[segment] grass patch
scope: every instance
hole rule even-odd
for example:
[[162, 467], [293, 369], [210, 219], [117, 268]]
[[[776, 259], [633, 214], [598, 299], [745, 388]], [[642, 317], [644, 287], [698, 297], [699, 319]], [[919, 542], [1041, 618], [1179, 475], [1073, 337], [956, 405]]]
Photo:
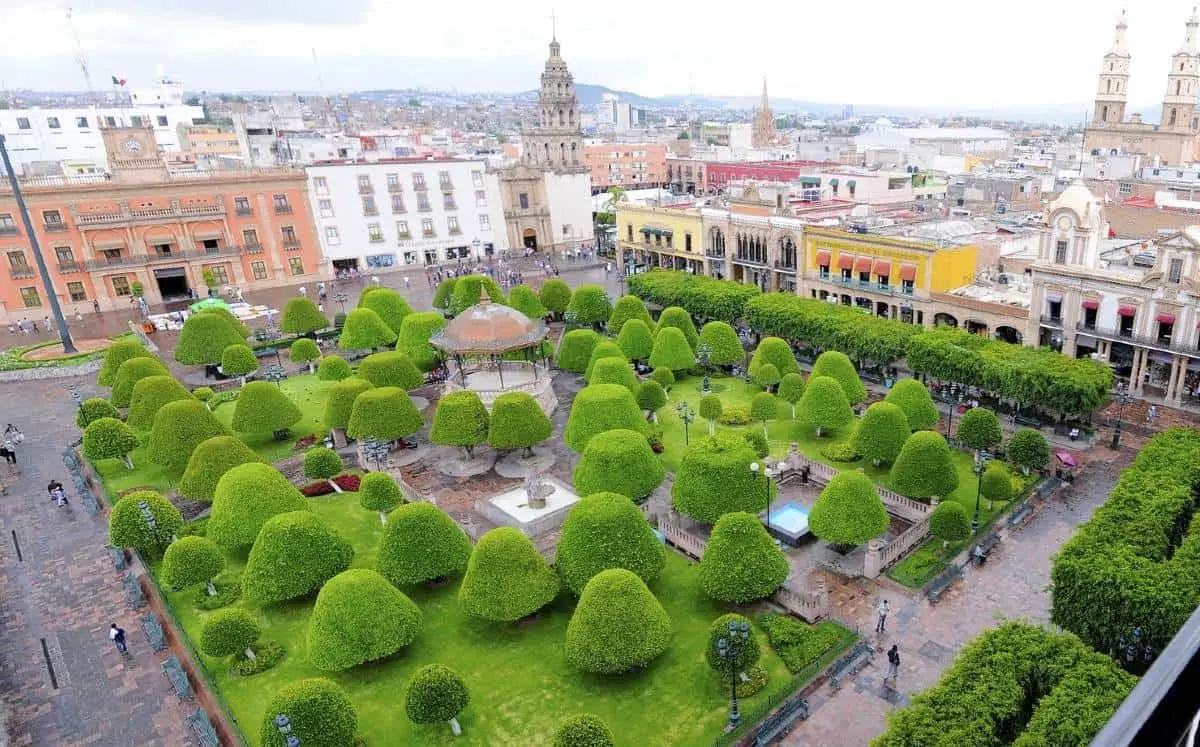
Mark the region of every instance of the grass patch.
[[[94, 351], [37, 359], [28, 359], [24, 357], [33, 351], [60, 344], [60, 339], [51, 339], [27, 345], [8, 348], [0, 351], [0, 371], [7, 371], [37, 368], [77, 366], [103, 358], [108, 346]], [[108, 339], [114, 341], [131, 337], [132, 333], [126, 332]]]
[[898, 563], [886, 571], [887, 577], [909, 588], [919, 589], [947, 568], [949, 561], [962, 549], [954, 550], [955, 546], [965, 545], [965, 542], [953, 543], [944, 549], [941, 541], [935, 538], [927, 541], [911, 552]]
[[848, 635], [852, 641], [855, 635], [834, 621], [824, 621], [815, 625], [808, 624], [789, 616], [771, 613], [762, 616], [759, 621], [760, 626], [766, 631], [772, 647], [793, 674], [802, 672], [829, 651], [834, 648]]

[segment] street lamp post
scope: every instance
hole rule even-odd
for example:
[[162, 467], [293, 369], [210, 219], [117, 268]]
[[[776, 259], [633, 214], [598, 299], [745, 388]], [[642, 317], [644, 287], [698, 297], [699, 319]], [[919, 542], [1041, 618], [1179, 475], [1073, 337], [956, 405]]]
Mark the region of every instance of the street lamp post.
[[730, 621], [727, 626], [727, 634], [718, 639], [716, 643], [717, 653], [720, 659], [727, 664], [726, 670], [730, 673], [730, 677], [732, 688], [732, 699], [729, 723], [731, 729], [736, 728], [740, 723], [740, 715], [736, 690], [738, 677], [737, 664], [750, 638], [749, 625], [745, 621], [739, 622]]
[[987, 451], [981, 450], [976, 452], [973, 466], [973, 470], [977, 478], [977, 492], [974, 512], [972, 522], [972, 536], [976, 535], [978, 531], [980, 523], [980, 503], [982, 480], [982, 476], [990, 457]]
[[365, 457], [369, 460], [375, 463], [376, 471], [382, 472], [384, 463], [390, 449], [387, 443], [373, 438], [363, 441], [361, 448]]
[[348, 299], [347, 295], [343, 292], [339, 291], [334, 294], [334, 301], [339, 304], [339, 308], [342, 313], [346, 312], [345, 311], [345, 304]]
[[690, 407], [686, 401], [681, 401], [676, 406], [676, 410], [684, 426], [685, 436], [685, 446], [690, 444], [689, 435], [689, 426], [695, 417], [695, 411]]
[[76, 384], [69, 384], [66, 388], [70, 396], [77, 406], [77, 409], [82, 409], [83, 399], [78, 387]]
[[1157, 651], [1144, 641], [1145, 635], [1144, 630], [1139, 626], [1133, 629], [1129, 635], [1124, 635], [1119, 638], [1117, 644], [1117, 652], [1123, 660], [1123, 666], [1132, 673], [1135, 668], [1142, 669], [1147, 668], [1157, 655]]
[[477, 262], [481, 259], [479, 251], [482, 244], [481, 240], [477, 236], [472, 242], [472, 247], [474, 252], [474, 256]]
[[963, 389], [961, 389], [955, 384], [951, 384], [951, 398], [949, 404], [948, 412], [947, 439], [953, 438], [952, 424], [954, 411], [957, 405], [961, 405], [964, 400], [964, 396]]
[[270, 367], [264, 372], [263, 377], [267, 380], [276, 384], [278, 388], [282, 388], [280, 382], [286, 378], [286, 374], [282, 367], [283, 366], [275, 365]]
[[286, 747], [300, 747], [301, 743], [300, 738], [293, 733], [289, 716], [283, 714], [279, 714], [274, 717], [273, 722], [279, 733], [284, 737], [285, 741]]
[[710, 383], [708, 367], [713, 352], [711, 346], [706, 342], [699, 344], [696, 354], [697, 361], [704, 371], [702, 383], [702, 393], [707, 394], [710, 390]]
[[1131, 403], [1133, 398], [1127, 387], [1121, 386], [1114, 394], [1114, 398], [1119, 405], [1117, 422], [1114, 431], [1111, 443], [1111, 450], [1119, 450], [1122, 431], [1122, 424], [1125, 407]]

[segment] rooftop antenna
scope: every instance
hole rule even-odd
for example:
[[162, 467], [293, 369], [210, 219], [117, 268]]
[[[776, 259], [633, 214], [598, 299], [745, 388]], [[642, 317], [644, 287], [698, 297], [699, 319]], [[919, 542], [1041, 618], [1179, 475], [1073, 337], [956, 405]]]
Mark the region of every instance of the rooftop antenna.
[[311, 48], [312, 59], [316, 72], [318, 93], [323, 95], [324, 91], [323, 80], [315, 46]]
[[66, 11], [66, 18], [70, 27], [75, 47], [75, 54], [74, 59], [81, 71], [90, 97], [94, 93], [92, 81], [90, 76], [89, 63], [79, 36], [78, 31], [73, 19], [73, 9], [69, 7]]
[[552, 23], [552, 40], [556, 40], [556, 17], [554, 9], [552, 8], [550, 16], [550, 19]]

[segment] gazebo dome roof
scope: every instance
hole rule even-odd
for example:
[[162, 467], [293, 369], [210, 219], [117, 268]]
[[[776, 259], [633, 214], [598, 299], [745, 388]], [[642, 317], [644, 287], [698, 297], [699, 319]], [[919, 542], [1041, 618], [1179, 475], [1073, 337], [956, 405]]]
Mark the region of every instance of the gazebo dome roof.
[[548, 333], [546, 325], [540, 320], [532, 320], [516, 309], [490, 301], [486, 289], [482, 289], [480, 302], [464, 310], [453, 319], [430, 339], [432, 345], [449, 353], [501, 353], [535, 346], [541, 343]]

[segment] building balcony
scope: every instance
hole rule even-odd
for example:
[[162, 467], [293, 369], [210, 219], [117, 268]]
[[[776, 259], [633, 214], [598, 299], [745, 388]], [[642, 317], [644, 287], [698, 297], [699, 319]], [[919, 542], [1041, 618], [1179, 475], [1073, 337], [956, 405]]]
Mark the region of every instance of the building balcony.
[[417, 212], [423, 213], [427, 213], [432, 212], [432, 206], [427, 204], [428, 205], [418, 205]]
[[46, 233], [59, 233], [68, 231], [69, 228], [67, 224], [63, 222], [49, 222], [44, 224], [43, 228]]
[[1140, 335], [1134, 334], [1132, 330], [1100, 327], [1096, 325], [1090, 325], [1084, 322], [1078, 322], [1075, 327], [1078, 332], [1101, 339], [1121, 342], [1175, 352], [1194, 354], [1200, 351], [1200, 344], [1195, 343], [1174, 341], [1172, 337], [1162, 336]]
[[301, 242], [297, 239], [286, 239], [282, 241], [283, 247], [286, 251], [299, 251], [302, 247]]
[[915, 287], [902, 285], [898, 286], [887, 283], [881, 283], [877, 281], [864, 281], [854, 278], [846, 279], [825, 273], [816, 275], [817, 280], [845, 288], [860, 291], [864, 291], [877, 294], [891, 296], [916, 297]]
[[401, 241], [411, 240], [412, 236], [411, 232], [406, 231], [398, 234], [398, 242]]
[[445, 211], [452, 211], [457, 210], [457, 204], [452, 200], [448, 201], [445, 201], [443, 205]]
[[20, 266], [18, 267], [10, 267], [9, 274], [14, 280], [27, 279], [32, 278], [34, 274], [33, 269], [27, 266]]
[[364, 208], [363, 213], [364, 217], [371, 217], [378, 216], [379, 212], [377, 208]]
[[387, 185], [387, 191], [390, 193], [399, 193], [403, 192], [403, 187], [398, 183], [391, 183]]
[[293, 215], [293, 209], [289, 204], [284, 205], [274, 205], [274, 211], [276, 215]]
[[706, 257], [716, 259], [722, 259], [726, 258], [726, 252], [719, 250], [707, 249], [704, 254]]
[[78, 263], [73, 261], [68, 262], [59, 262], [57, 266], [59, 274], [69, 274], [83, 271], [84, 267]]
[[135, 255], [123, 254], [116, 257], [102, 257], [99, 259], [85, 261], [85, 267], [91, 271], [101, 271], [111, 269], [115, 269], [144, 266], [149, 263], [149, 257], [145, 255]]
[[174, 204], [169, 207], [161, 208], [133, 209], [126, 207], [114, 212], [92, 213], [74, 213], [75, 223], [80, 226], [122, 225], [146, 221], [202, 219], [226, 215], [225, 206], [219, 204], [184, 206]]
[[452, 228], [448, 230], [449, 235], [455, 236], [463, 234], [461, 228]]
[[535, 207], [530, 207], [526, 208], [516, 208], [503, 211], [506, 219], [534, 218], [549, 217], [548, 209]]
[[1040, 315], [1040, 322], [1044, 325], [1061, 328], [1063, 325], [1063, 321], [1061, 316], [1057, 316], [1042, 314], [1044, 315]]
[[440, 188], [442, 192], [452, 192], [454, 189], [453, 183], [448, 181], [440, 182]]
[[422, 233], [423, 238], [436, 238], [436, 232], [432, 230], [427, 230]]
[[739, 264], [756, 266], [757, 267], [767, 267], [768, 263], [764, 260], [761, 261], [747, 257], [737, 256], [733, 256], [733, 262]]
[[777, 259], [773, 264], [774, 269], [787, 273], [795, 274], [797, 269], [795, 263], [786, 263]]
[[253, 208], [249, 207], [239, 207], [235, 209], [235, 215], [241, 217], [251, 217], [255, 214]]
[[413, 187], [414, 191], [421, 192], [426, 192], [428, 188], [424, 182], [420, 182], [418, 183], [414, 183]]
[[261, 254], [265, 252], [265, 247], [260, 244], [249, 244], [242, 247], [242, 253], [249, 255]]
[[14, 236], [19, 235], [20, 231], [18, 227], [14, 225], [10, 226], [0, 226], [0, 236]]
[[358, 193], [361, 195], [369, 195], [374, 193], [374, 189], [372, 185], [368, 183], [369, 184], [358, 184]]
[[386, 240], [382, 234], [376, 234], [368, 237], [369, 243], [382, 243]]

